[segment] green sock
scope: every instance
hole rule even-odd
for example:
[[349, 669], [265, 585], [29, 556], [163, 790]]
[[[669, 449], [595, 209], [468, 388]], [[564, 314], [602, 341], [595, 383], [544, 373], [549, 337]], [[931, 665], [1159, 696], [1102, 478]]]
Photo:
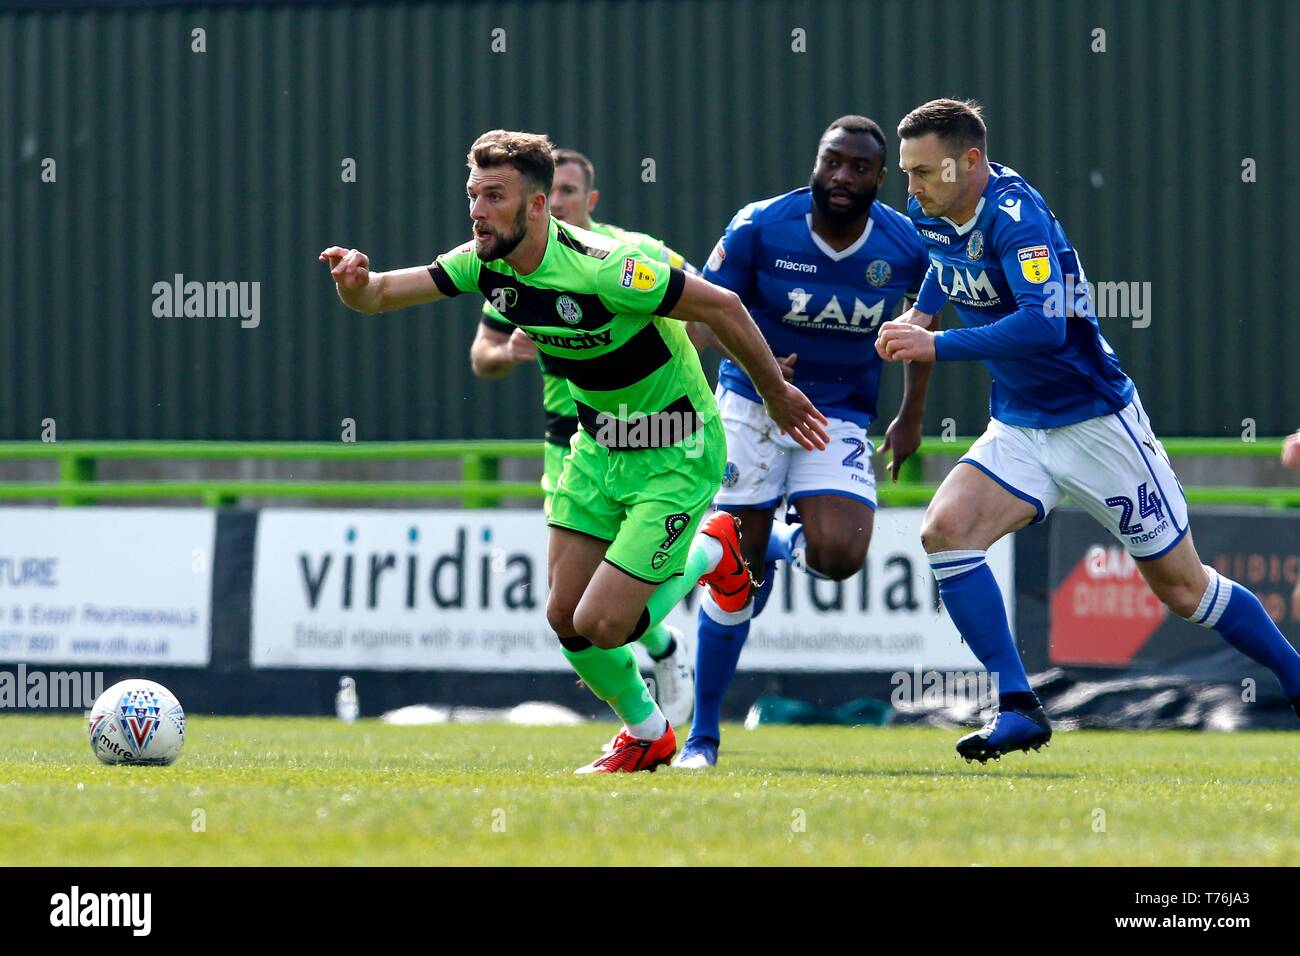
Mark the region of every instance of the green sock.
[[605, 650], [592, 646], [577, 652], [562, 648], [564, 654], [577, 674], [596, 696], [610, 705], [617, 716], [630, 727], [647, 719], [655, 708], [655, 703], [640, 673], [631, 647], [626, 646]]
[[654, 657], [659, 657], [663, 655], [671, 643], [673, 638], [666, 625], [660, 623], [653, 626], [639, 639], [639, 643], [644, 647], [646, 651]]
[[717, 552], [704, 545], [699, 537], [692, 544], [683, 574], [665, 581], [651, 596], [647, 604], [650, 620], [650, 627], [647, 634], [663, 621], [672, 610], [697, 584], [700, 577], [707, 572]]

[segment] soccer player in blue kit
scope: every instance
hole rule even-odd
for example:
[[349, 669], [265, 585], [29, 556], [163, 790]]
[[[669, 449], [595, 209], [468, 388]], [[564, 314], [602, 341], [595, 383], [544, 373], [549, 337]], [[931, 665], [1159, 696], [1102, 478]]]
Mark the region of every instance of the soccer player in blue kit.
[[[957, 741], [959, 755], [983, 762], [1014, 750], [1038, 749], [1051, 738], [1051, 726], [1028, 681], [1010, 632], [1000, 591], [984, 558], [995, 540], [1043, 519], [1066, 494], [1101, 523], [1127, 548], [1154, 594], [1177, 616], [1220, 633], [1232, 646], [1273, 671], [1300, 715], [1300, 657], [1251, 592], [1201, 562], [1189, 532], [1186, 498], [1134, 388], [1099, 329], [1078, 255], [1040, 194], [1012, 169], [987, 160], [987, 131], [977, 103], [940, 99], [913, 109], [899, 124], [900, 167], [908, 177], [909, 213], [928, 248], [931, 265], [912, 311], [883, 325], [875, 346], [884, 359], [926, 363], [982, 359], [992, 376], [989, 426], [943, 481], [926, 513], [921, 537], [944, 604], [965, 641], [997, 681], [1000, 709], [984, 728]], [[933, 315], [950, 299], [966, 327], [937, 332], [928, 331]]]
[[[717, 394], [727, 436], [728, 461], [715, 507], [736, 514], [742, 531], [741, 550], [751, 568], [764, 567], [762, 582], [726, 607], [714, 594], [701, 598], [696, 659], [696, 705], [691, 734], [674, 765], [688, 770], [715, 765], [720, 739], [720, 708], [754, 617], [763, 609], [771, 589], [775, 559], [783, 559], [823, 577], [841, 581], [862, 569], [871, 534], [876, 497], [867, 428], [876, 416], [881, 361], [873, 346], [877, 330], [919, 286], [928, 266], [924, 246], [907, 216], [875, 200], [885, 174], [885, 138], [877, 123], [859, 115], [836, 119], [821, 136], [809, 186], [744, 206], [734, 217], [703, 270], [705, 278], [740, 295], [762, 333], [797, 384], [830, 420], [828, 448], [809, 452], [784, 437], [765, 412], [762, 401], [741, 368], [724, 355]], [[918, 447], [930, 364], [907, 365], [901, 411], [886, 432], [885, 449], [893, 449], [892, 473]], [[799, 524], [773, 523], [774, 509], [784, 501], [798, 512]]]

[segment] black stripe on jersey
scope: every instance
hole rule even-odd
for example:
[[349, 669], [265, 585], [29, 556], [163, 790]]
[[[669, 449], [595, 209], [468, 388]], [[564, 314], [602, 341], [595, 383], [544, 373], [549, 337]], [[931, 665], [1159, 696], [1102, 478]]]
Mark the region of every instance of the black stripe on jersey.
[[576, 432], [578, 427], [578, 420], [576, 416], [570, 416], [547, 412], [546, 416], [547, 420], [544, 439], [547, 443], [568, 447], [569, 441]]
[[516, 326], [512, 324], [487, 314], [482, 314], [480, 318], [480, 324], [490, 330], [504, 334], [512, 334]]
[[[595, 331], [608, 326], [614, 315], [595, 294], [568, 292], [561, 290], [538, 288], [515, 276], [505, 275], [488, 268], [482, 268], [478, 278], [479, 290], [490, 303], [517, 325], [533, 327], [550, 327], [569, 330]], [[558, 307], [559, 299], [566, 297], [576, 303], [581, 312], [578, 323], [570, 323], [562, 320]]]
[[609, 256], [609, 250], [586, 245], [570, 234], [557, 222], [557, 237], [559, 242], [567, 247], [585, 255], [602, 260]]
[[428, 271], [440, 293], [445, 297], [450, 298], [463, 294], [440, 263], [436, 262], [427, 267]]
[[608, 391], [626, 388], [639, 382], [671, 361], [672, 353], [654, 322], [650, 322], [620, 347], [598, 356], [580, 359], [573, 359], [552, 354], [547, 357], [555, 373], [570, 380], [581, 389], [592, 391]]
[[656, 315], [668, 316], [679, 302], [685, 283], [685, 276], [683, 270], [670, 266], [670, 277], [661, 303], [654, 311]]
[[[610, 435], [612, 416], [602, 413], [580, 401], [575, 401], [581, 427], [598, 443], [611, 450], [636, 451], [659, 447], [670, 447], [695, 433], [701, 426], [699, 414], [687, 396], [683, 395], [660, 411], [647, 416], [649, 420], [643, 426], [638, 423], [636, 430], [647, 438], [648, 444], [620, 444], [616, 441], [620, 436], [631, 437], [629, 430], [613, 428], [614, 434]], [[657, 444], [659, 438], [669, 439], [669, 444]]]
[[544, 372], [553, 376], [563, 377], [563, 375], [553, 361], [553, 356], [538, 349], [538, 359]]

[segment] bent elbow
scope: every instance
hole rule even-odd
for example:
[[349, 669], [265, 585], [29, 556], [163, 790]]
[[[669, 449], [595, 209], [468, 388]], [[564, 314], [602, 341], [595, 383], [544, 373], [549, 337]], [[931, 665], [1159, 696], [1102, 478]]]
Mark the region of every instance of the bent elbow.
[[1056, 349], [1065, 344], [1067, 337], [1066, 319], [1059, 317], [1053, 317], [1041, 314], [1038, 317], [1039, 336], [1038, 334], [1040, 349]]

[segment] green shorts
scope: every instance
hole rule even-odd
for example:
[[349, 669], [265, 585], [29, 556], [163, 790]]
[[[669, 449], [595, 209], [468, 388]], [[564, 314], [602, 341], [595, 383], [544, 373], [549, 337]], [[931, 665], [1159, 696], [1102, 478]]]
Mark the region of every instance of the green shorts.
[[540, 483], [545, 493], [544, 506], [544, 513], [549, 516], [551, 507], [551, 503], [563, 466], [565, 457], [570, 450], [568, 445], [559, 445], [548, 441], [544, 443], [544, 472]]
[[613, 452], [599, 444], [581, 428], [574, 439], [552, 500], [548, 524], [611, 542], [604, 558], [630, 576], [656, 585], [683, 573], [691, 542], [719, 489], [726, 461], [726, 440], [721, 418], [714, 419], [685, 441], [670, 447]]

